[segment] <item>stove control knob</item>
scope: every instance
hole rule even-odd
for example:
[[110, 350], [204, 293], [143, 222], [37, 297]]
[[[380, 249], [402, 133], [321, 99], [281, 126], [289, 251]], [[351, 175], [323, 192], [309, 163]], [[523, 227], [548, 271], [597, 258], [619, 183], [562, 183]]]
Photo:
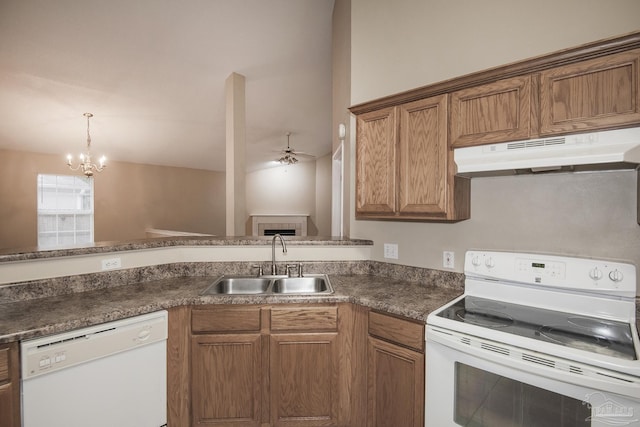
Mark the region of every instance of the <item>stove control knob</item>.
[[623, 276], [624, 277], [622, 272], [616, 269], [616, 270], [611, 271], [609, 274], [609, 278], [614, 282], [619, 282], [623, 280]]
[[485, 266], [488, 268], [493, 268], [495, 266], [495, 262], [492, 257], [488, 257], [490, 258], [485, 259]]
[[594, 267], [591, 271], [590, 269], [589, 276], [590, 278], [597, 281], [598, 280], [602, 278], [603, 274], [601, 270], [600, 270], [596, 267]]
[[471, 262], [473, 266], [478, 267], [481, 265], [481, 262], [478, 256], [473, 256]]

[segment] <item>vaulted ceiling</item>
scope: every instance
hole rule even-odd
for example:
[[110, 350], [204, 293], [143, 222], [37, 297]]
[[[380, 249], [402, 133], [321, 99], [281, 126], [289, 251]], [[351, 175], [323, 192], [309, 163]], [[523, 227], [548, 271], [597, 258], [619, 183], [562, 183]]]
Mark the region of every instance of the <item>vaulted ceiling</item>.
[[86, 145], [86, 111], [94, 114], [91, 123], [92, 152], [97, 155], [104, 154], [111, 160], [215, 170], [225, 170], [225, 80], [233, 71], [246, 77], [246, 112], [247, 168], [251, 170], [266, 167], [286, 145], [286, 132], [291, 132], [291, 147], [318, 156], [329, 154], [331, 147], [331, 26], [334, 0], [1, 0], [0, 5], [0, 148], [60, 154], [62, 162], [67, 153], [78, 154]]

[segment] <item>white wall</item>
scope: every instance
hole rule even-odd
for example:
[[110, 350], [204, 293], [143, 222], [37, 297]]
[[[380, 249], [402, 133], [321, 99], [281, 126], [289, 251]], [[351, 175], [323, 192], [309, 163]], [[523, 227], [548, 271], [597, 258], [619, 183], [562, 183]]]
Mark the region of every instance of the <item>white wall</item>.
[[316, 160], [316, 201], [315, 205], [316, 211], [315, 223], [318, 230], [318, 235], [323, 236], [331, 236], [331, 204], [332, 182], [331, 167], [332, 169], [332, 155], [327, 155]]
[[640, 29], [640, 2], [636, 0], [539, 0], [535, 1], [509, 0], [352, 0], [351, 16], [351, 102], [355, 104], [455, 77], [562, 49]]
[[[472, 72], [640, 29], [640, 2], [633, 0], [602, 1], [588, 0], [539, 1], [487, 0], [481, 2], [469, 0], [351, 0], [351, 104], [355, 104]], [[587, 174], [564, 174], [472, 179], [471, 220], [453, 224], [367, 221], [355, 221], [353, 208], [350, 213], [350, 237], [374, 239], [372, 259], [383, 260], [382, 244], [388, 242], [399, 244], [399, 264], [442, 269], [442, 250], [454, 250], [456, 258], [455, 271], [461, 271], [464, 252], [469, 248], [550, 252], [629, 260], [640, 265], [640, 227], [636, 222], [636, 171]], [[350, 154], [354, 154], [355, 120], [351, 117]], [[349, 174], [352, 184], [354, 180], [354, 161], [352, 156]], [[355, 191], [352, 187], [350, 197], [353, 207]]]
[[333, 153], [335, 153], [341, 143], [338, 137], [338, 126], [343, 123], [346, 127], [346, 136], [342, 154], [342, 161], [345, 166], [344, 172], [343, 185], [344, 196], [342, 202], [342, 225], [343, 235], [350, 236], [350, 216], [351, 206], [349, 197], [351, 184], [348, 178], [348, 174], [351, 155], [348, 144], [351, 132], [350, 121], [351, 113], [347, 110], [351, 104], [351, 13], [351, 0], [335, 0], [332, 23], [332, 110], [333, 138]]
[[330, 156], [325, 156], [315, 161], [308, 161], [300, 162], [294, 165], [269, 168], [247, 173], [246, 178], [246, 206], [248, 215], [273, 214], [290, 214], [309, 215], [313, 226], [308, 230], [310, 235], [330, 236], [331, 175], [330, 170], [331, 165]]

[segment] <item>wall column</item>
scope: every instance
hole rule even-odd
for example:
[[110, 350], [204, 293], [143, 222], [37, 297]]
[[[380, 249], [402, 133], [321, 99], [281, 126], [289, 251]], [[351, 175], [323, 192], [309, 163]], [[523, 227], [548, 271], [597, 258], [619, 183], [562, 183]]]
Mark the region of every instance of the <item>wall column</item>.
[[225, 81], [226, 103], [226, 236], [245, 236], [246, 209], [245, 184], [245, 125], [246, 121], [245, 100], [245, 76], [233, 72]]

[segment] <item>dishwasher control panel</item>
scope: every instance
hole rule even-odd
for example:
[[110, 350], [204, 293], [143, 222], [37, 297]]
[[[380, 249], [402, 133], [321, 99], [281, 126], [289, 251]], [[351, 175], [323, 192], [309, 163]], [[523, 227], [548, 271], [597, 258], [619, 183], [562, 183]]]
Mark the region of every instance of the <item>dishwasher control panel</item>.
[[56, 335], [21, 342], [22, 378], [24, 379], [44, 374], [114, 354], [127, 351], [138, 347], [167, 339], [167, 311], [161, 311], [89, 327]]

